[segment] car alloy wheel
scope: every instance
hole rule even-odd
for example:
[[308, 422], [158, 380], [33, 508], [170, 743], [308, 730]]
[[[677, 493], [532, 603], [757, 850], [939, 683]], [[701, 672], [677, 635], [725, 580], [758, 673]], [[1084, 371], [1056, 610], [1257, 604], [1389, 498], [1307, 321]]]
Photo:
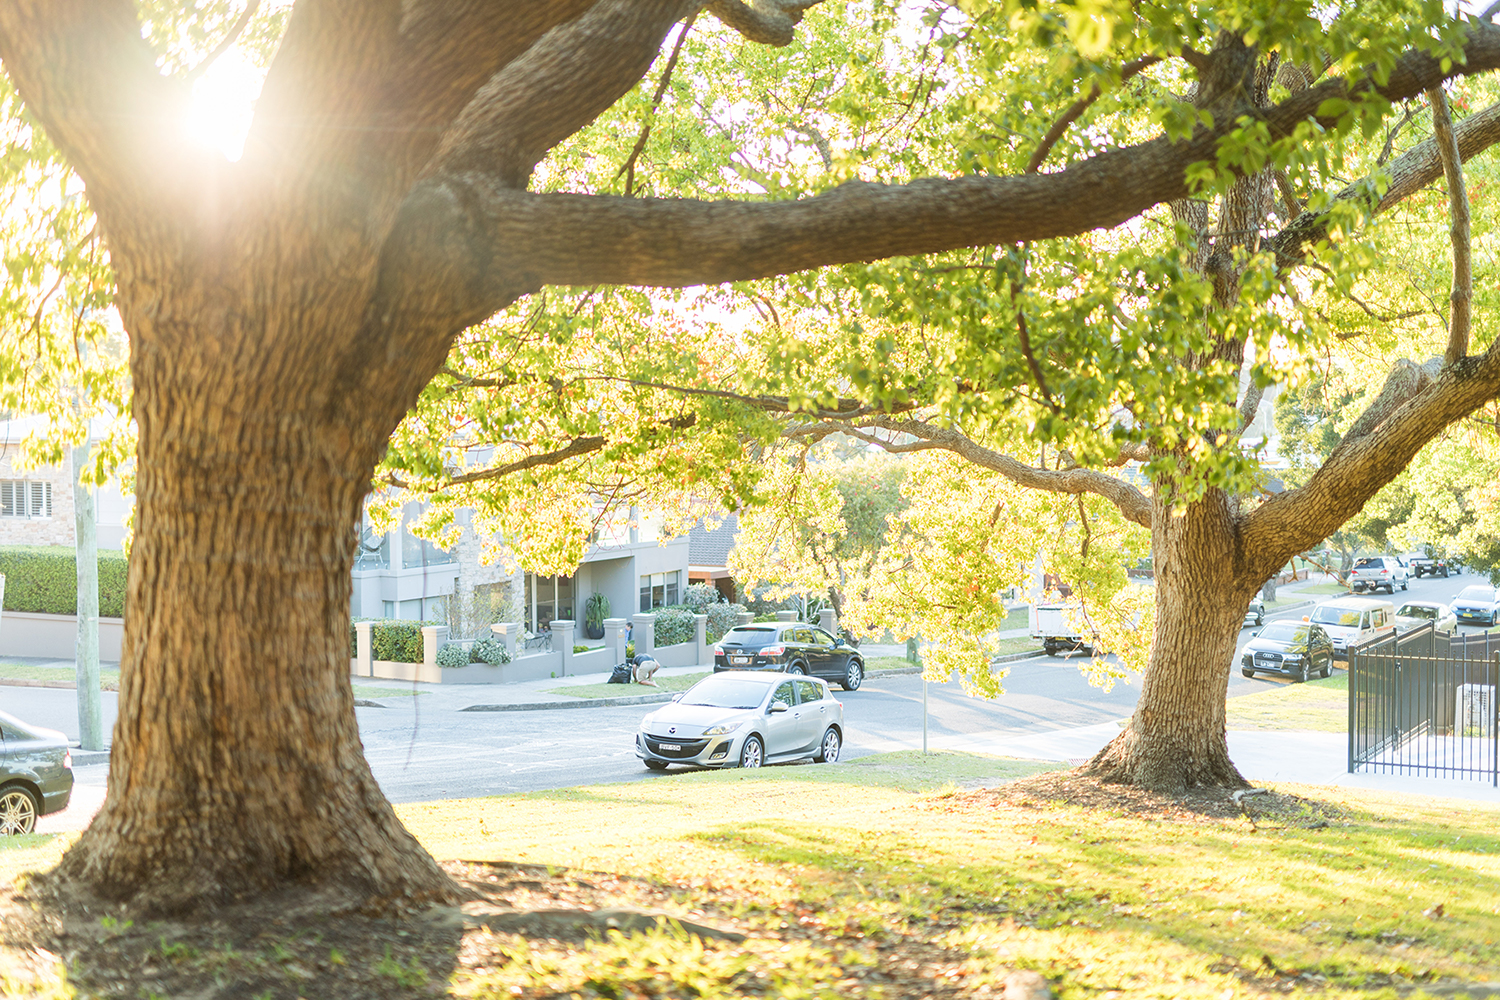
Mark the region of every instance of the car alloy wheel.
[[755, 736], [750, 736], [746, 740], [741, 752], [739, 766], [743, 768], [760, 768], [764, 762], [764, 750], [759, 738]]
[[1242, 669], [1242, 673], [1244, 677], [1253, 678], [1255, 675], [1255, 671], [1252, 669], [1247, 667]]
[[1333, 671], [1332, 663], [1332, 659], [1331, 657], [1325, 661], [1321, 671], [1321, 677], [1326, 679], [1331, 676]]
[[1300, 666], [1296, 679], [1300, 683], [1306, 683], [1311, 679], [1309, 662], [1304, 658]]
[[859, 661], [851, 660], [847, 667], [845, 676], [842, 682], [843, 689], [847, 691], [853, 691], [858, 689], [862, 683], [863, 677], [863, 667]]
[[31, 833], [34, 829], [37, 817], [38, 807], [36, 800], [28, 790], [18, 785], [13, 785], [0, 790], [0, 835], [17, 835]]
[[836, 763], [841, 749], [841, 741], [838, 731], [830, 726], [824, 735], [819, 753], [815, 758], [815, 762], [826, 763]]
[[668, 767], [667, 762], [659, 760], [648, 759], [644, 761], [646, 768], [655, 771], [663, 771]]
[[802, 664], [798, 663], [793, 663], [786, 668], [786, 673], [794, 675], [804, 675], [806, 672]]

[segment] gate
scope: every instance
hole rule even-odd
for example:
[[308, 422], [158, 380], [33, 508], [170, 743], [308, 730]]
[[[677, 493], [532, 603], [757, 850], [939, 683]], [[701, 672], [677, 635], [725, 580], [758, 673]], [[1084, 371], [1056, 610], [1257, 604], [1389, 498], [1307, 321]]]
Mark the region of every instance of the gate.
[[1460, 636], [1435, 631], [1431, 622], [1397, 636], [1389, 633], [1350, 648], [1348, 666], [1349, 772], [1359, 771], [1481, 780], [1500, 786], [1500, 707], [1496, 701], [1500, 682], [1500, 632]]

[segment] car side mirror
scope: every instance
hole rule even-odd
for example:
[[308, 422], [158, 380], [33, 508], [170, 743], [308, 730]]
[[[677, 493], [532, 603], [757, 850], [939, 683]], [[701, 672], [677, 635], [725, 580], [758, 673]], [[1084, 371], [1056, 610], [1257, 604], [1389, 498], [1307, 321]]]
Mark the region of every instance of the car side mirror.
[[789, 705], [781, 700], [777, 700], [772, 702], [769, 708], [769, 713], [774, 714], [783, 713], [789, 711]]
[[841, 638], [836, 637], [834, 640], [834, 647], [841, 647], [845, 646], [845, 641]]
[[683, 693], [679, 692], [672, 695], [670, 701], [674, 703], [679, 701], [683, 697]]
[[1303, 615], [1302, 620], [1305, 622], [1310, 622], [1310, 616]]

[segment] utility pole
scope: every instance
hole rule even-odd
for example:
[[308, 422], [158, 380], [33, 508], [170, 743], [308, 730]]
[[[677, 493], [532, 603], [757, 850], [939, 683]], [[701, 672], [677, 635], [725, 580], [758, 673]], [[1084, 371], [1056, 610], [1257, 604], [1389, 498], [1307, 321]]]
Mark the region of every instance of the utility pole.
[[102, 723], [98, 628], [98, 568], [94, 490], [82, 482], [83, 471], [88, 465], [89, 442], [86, 436], [84, 443], [72, 450], [76, 544], [77, 594], [76, 684], [81, 748], [85, 750], [103, 750], [105, 746]]

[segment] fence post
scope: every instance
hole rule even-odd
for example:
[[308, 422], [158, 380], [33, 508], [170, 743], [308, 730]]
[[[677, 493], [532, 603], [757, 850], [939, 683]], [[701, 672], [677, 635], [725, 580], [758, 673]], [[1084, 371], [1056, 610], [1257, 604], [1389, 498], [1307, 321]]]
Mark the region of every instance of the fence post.
[[573, 654], [573, 639], [575, 624], [574, 620], [560, 619], [553, 619], [549, 625], [553, 650], [561, 655], [559, 676], [570, 676]]
[[696, 647], [696, 665], [711, 665], [713, 660], [706, 637], [706, 629], [708, 618], [707, 614], [694, 614], [695, 637]]
[[608, 618], [603, 620], [604, 636], [604, 647], [610, 651], [610, 655], [613, 665], [625, 662], [625, 628], [627, 624], [627, 620], [623, 618]]
[[421, 631], [423, 638], [423, 662], [425, 666], [432, 668], [437, 667], [437, 650], [448, 641], [449, 631], [449, 626], [422, 626]]
[[654, 629], [655, 613], [637, 613], [632, 616], [634, 649], [636, 656], [645, 654], [654, 656], [655, 648]]
[[518, 658], [518, 641], [522, 628], [522, 623], [496, 623], [491, 625], [491, 630], [501, 641], [512, 662]]
[[797, 615], [795, 611], [789, 610], [780, 610], [776, 612], [776, 618], [778, 622], [793, 622], [797, 620]]
[[357, 676], [373, 676], [372, 631], [374, 622], [355, 622], [356, 644], [356, 664], [354, 672]]
[[819, 626], [825, 631], [832, 635], [837, 635], [837, 624], [835, 612], [831, 608], [826, 608], [819, 611]]
[[1357, 657], [1353, 649], [1347, 651], [1346, 677], [1348, 729], [1348, 762], [1347, 773], [1355, 774], [1356, 736], [1357, 672]]
[[737, 625], [748, 625], [753, 623], [755, 617], [754, 613], [747, 611], [737, 613]]

